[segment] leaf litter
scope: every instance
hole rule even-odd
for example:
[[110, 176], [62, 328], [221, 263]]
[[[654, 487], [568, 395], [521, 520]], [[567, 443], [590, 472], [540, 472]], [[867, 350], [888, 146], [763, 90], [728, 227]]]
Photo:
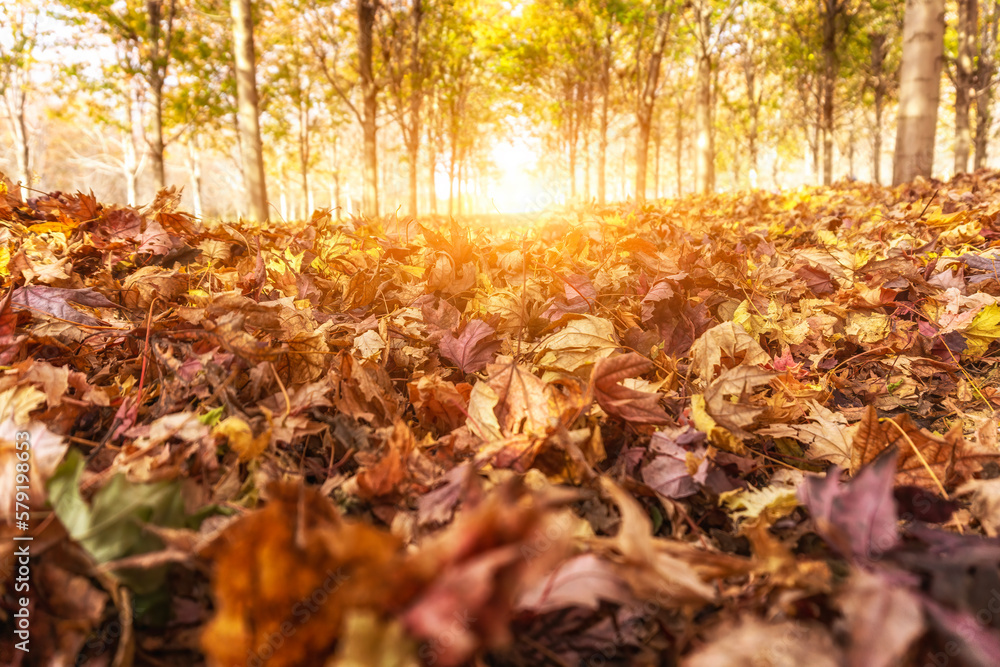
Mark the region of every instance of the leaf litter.
[[[170, 665], [720, 665], [739, 664], [896, 665], [1000, 663], [1000, 454], [996, 436], [1000, 411], [1000, 175], [984, 172], [947, 182], [923, 181], [892, 189], [854, 183], [775, 194], [759, 192], [569, 210], [535, 225], [463, 226], [453, 221], [336, 220], [324, 210], [307, 222], [260, 227], [199, 221], [177, 209], [178, 193], [166, 189], [146, 208], [104, 206], [87, 194], [54, 193], [26, 201], [0, 194], [3, 294], [0, 304], [0, 381], [3, 623], [13, 627], [16, 431], [30, 434], [33, 652], [19, 664]], [[15, 664], [13, 634], [0, 638], [0, 662]]]

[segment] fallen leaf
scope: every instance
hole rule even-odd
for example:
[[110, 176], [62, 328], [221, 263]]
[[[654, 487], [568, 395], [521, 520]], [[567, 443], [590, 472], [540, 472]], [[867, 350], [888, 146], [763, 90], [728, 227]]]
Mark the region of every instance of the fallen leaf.
[[900, 415], [891, 420], [881, 421], [874, 407], [869, 406], [860, 422], [852, 444], [851, 473], [875, 459], [885, 450], [894, 447], [898, 450], [899, 461], [896, 483], [916, 486], [937, 492], [942, 485], [947, 489], [957, 486], [969, 479], [987, 462], [999, 458], [1000, 454], [980, 450], [963, 439], [961, 424], [957, 425], [942, 438], [917, 427], [907, 415]]
[[74, 308], [73, 304], [90, 307], [116, 308], [116, 305], [101, 294], [90, 288], [72, 289], [41, 286], [26, 286], [15, 289], [11, 298], [13, 303], [33, 311], [41, 311], [67, 321], [90, 326], [103, 325], [101, 321]]
[[926, 630], [920, 599], [912, 592], [885, 578], [861, 569], [853, 569], [845, 590], [838, 595], [838, 604], [845, 618], [850, 638], [848, 653], [848, 664], [853, 666], [890, 667], [900, 664], [912, 645]]
[[833, 468], [823, 477], [808, 477], [799, 489], [799, 497], [810, 512], [818, 533], [835, 549], [845, 556], [851, 556], [860, 562], [877, 561], [899, 543], [896, 506], [893, 497], [893, 480], [896, 470], [897, 455], [891, 452], [861, 469], [847, 484], [840, 484], [841, 469]]
[[463, 373], [473, 373], [483, 370], [493, 359], [501, 343], [495, 337], [495, 329], [482, 320], [472, 320], [465, 327], [457, 338], [446, 332], [441, 337], [439, 344], [442, 355], [454, 362]]
[[620, 384], [624, 379], [642, 375], [653, 368], [653, 363], [635, 352], [600, 360], [596, 363], [591, 375], [594, 396], [601, 408], [610, 415], [632, 423], [645, 424], [666, 424], [672, 421], [659, 403], [659, 394], [634, 390]]

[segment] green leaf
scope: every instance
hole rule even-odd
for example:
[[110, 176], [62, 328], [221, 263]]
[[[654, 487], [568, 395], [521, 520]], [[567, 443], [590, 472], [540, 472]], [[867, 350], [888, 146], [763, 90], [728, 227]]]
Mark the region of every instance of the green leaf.
[[[142, 528], [147, 523], [161, 526], [178, 527], [184, 524], [184, 508], [179, 486], [176, 482], [166, 482], [133, 484], [122, 474], [117, 474], [102, 488], [96, 492], [89, 506], [80, 493], [80, 479], [86, 463], [81, 453], [72, 449], [48, 482], [49, 500], [56, 514], [71, 537], [87, 550], [97, 562], [102, 563], [163, 548], [162, 544], [156, 536]], [[148, 584], [162, 578], [162, 573], [149, 572], [143, 579], [147, 586], [137, 585], [138, 589], [149, 589]]]

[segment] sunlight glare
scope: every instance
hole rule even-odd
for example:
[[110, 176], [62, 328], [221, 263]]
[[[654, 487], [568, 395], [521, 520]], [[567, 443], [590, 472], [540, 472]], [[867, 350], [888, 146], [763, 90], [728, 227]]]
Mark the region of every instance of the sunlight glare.
[[499, 172], [498, 177], [490, 183], [489, 196], [493, 205], [500, 212], [505, 214], [537, 211], [545, 206], [539, 206], [539, 202], [545, 193], [545, 189], [534, 174], [538, 164], [537, 146], [530, 140], [517, 138], [502, 140], [492, 149], [491, 157]]

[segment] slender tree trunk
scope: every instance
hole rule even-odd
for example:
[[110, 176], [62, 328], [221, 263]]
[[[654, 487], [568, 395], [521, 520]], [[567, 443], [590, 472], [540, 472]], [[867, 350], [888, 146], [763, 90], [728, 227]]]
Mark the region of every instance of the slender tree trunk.
[[253, 23], [251, 9], [251, 0], [231, 0], [238, 105], [237, 118], [240, 139], [242, 170], [248, 203], [248, 217], [254, 222], [267, 222], [268, 214], [262, 144], [259, 126], [259, 106], [255, 72], [256, 68], [253, 35]]
[[821, 176], [820, 168], [822, 145], [821, 139], [822, 117], [822, 94], [817, 94], [817, 115], [816, 122], [813, 129], [813, 171], [814, 181], [819, 185]]
[[286, 178], [283, 171], [279, 179], [279, 212], [283, 221], [287, 221], [289, 217], [289, 211], [286, 190]]
[[459, 216], [463, 215], [464, 211], [463, 204], [463, 183], [466, 166], [464, 151], [460, 151], [458, 165], [456, 189], [456, 194], [457, 198], [456, 205], [456, 209]]
[[904, 27], [903, 53], [900, 71], [900, 85], [893, 185], [913, 180], [917, 176], [930, 177], [933, 169], [934, 150], [942, 64], [944, 24], [944, 0], [907, 0]]
[[958, 0], [958, 51], [954, 66], [954, 74], [956, 94], [955, 107], [955, 126], [954, 169], [955, 174], [964, 173], [968, 170], [970, 149], [972, 142], [970, 123], [970, 107], [975, 91], [975, 64], [977, 53], [978, 25], [978, 8], [979, 0]]
[[299, 115], [299, 165], [301, 184], [301, 195], [303, 211], [303, 218], [307, 218], [311, 215], [313, 200], [309, 175], [311, 152], [311, 138], [309, 110], [307, 105], [303, 100], [300, 104]]
[[567, 132], [568, 164], [568, 168], [570, 184], [570, 201], [575, 203], [577, 196], [577, 148], [578, 132], [577, 128], [579, 120], [577, 113], [578, 110], [576, 100], [576, 86], [573, 86], [573, 92], [569, 100], [571, 109], [570, 114], [571, 120]]
[[377, 133], [376, 119], [377, 107], [377, 88], [373, 71], [373, 32], [376, 15], [379, 5], [377, 0], [357, 0], [358, 30], [357, 42], [359, 62], [359, 81], [362, 100], [363, 180], [362, 214], [375, 218], [379, 215], [378, 194]]
[[152, 88], [153, 102], [152, 125], [152, 137], [150, 143], [150, 158], [153, 171], [154, 185], [157, 190], [166, 186], [165, 176], [163, 122], [163, 81], [155, 81]]
[[714, 167], [714, 156], [711, 150], [711, 69], [712, 65], [710, 55], [706, 53], [700, 53], [697, 58], [696, 127], [696, 158], [697, 180], [696, 191], [700, 193], [707, 193], [714, 189], [713, 177]]
[[333, 199], [332, 204], [336, 212], [336, 220], [339, 221], [342, 219], [341, 189], [339, 157], [338, 151], [339, 137], [335, 134], [330, 148], [331, 156], [333, 191]]
[[597, 203], [602, 206], [606, 204], [606, 169], [608, 138], [609, 112], [610, 82], [612, 35], [610, 27], [606, 31], [604, 50], [601, 67], [600, 79], [601, 95], [601, 108], [599, 124], [598, 156], [597, 163]]
[[976, 73], [976, 125], [974, 141], [975, 145], [974, 165], [977, 170], [985, 167], [990, 132], [992, 123], [993, 94], [996, 72], [996, 62], [998, 39], [998, 22], [1000, 22], [1000, 2], [994, 2], [989, 5], [989, 9], [982, 22]]
[[411, 47], [410, 74], [411, 82], [409, 119], [410, 127], [406, 144], [410, 166], [409, 173], [409, 214], [415, 218], [418, 214], [418, 173], [419, 165], [418, 161], [421, 130], [421, 114], [423, 69], [420, 51], [420, 33], [423, 16], [423, 9], [422, 0], [413, 0], [412, 10], [413, 28], [414, 33]]
[[882, 134], [885, 97], [887, 85], [885, 78], [884, 61], [886, 54], [886, 33], [870, 33], [871, 74], [873, 81], [874, 111], [874, 125], [872, 142], [873, 148], [872, 179], [877, 184], [881, 184]]
[[455, 213], [455, 189], [456, 167], [456, 160], [457, 158], [454, 145], [452, 147], [451, 157], [449, 163], [449, 191], [448, 214], [451, 218]]
[[122, 131], [122, 146], [123, 150], [122, 169], [126, 184], [126, 198], [128, 206], [136, 206], [137, 200], [137, 187], [138, 173], [137, 158], [134, 140], [130, 133]]
[[661, 150], [662, 140], [662, 130], [658, 129], [654, 136], [654, 198], [659, 199], [661, 195], [660, 184]]
[[432, 125], [428, 122], [428, 138], [427, 142], [428, 150], [429, 182], [429, 193], [430, 211], [433, 215], [437, 215], [438, 211], [438, 206], [436, 184], [436, 169], [438, 160], [437, 147], [435, 139], [432, 135]]
[[652, 121], [658, 86], [662, 59], [666, 44], [670, 15], [665, 8], [658, 14], [653, 44], [647, 64], [645, 82], [637, 106], [638, 141], [637, 147], [636, 184], [636, 200], [640, 202], [645, 201], [647, 180], [648, 152]]
[[187, 164], [191, 183], [192, 205], [194, 216], [201, 219], [203, 213], [203, 206], [201, 190], [201, 175], [200, 152], [197, 140], [195, 136], [189, 134], [187, 142]]
[[167, 0], [166, 16], [164, 13], [164, 0], [147, 0], [146, 4], [150, 37], [151, 50], [148, 55], [148, 69], [147, 78], [153, 98], [152, 137], [149, 143], [150, 155], [153, 168], [154, 184], [157, 190], [166, 186], [164, 157], [165, 147], [163, 123], [164, 87], [171, 55], [174, 24], [176, 13], [176, 0]]
[[[31, 187], [30, 166], [30, 155], [25, 111], [26, 97], [24, 90], [8, 90], [6, 99], [10, 131], [13, 138], [17, 169], [17, 179], [24, 189]], [[27, 198], [26, 191], [22, 190], [22, 198]]]
[[676, 180], [677, 196], [679, 197], [683, 194], [682, 175], [682, 164], [683, 160], [682, 156], [684, 135], [683, 130], [683, 97], [678, 94], [677, 101], [677, 115], [675, 127], [676, 156]]
[[835, 91], [837, 69], [836, 36], [837, 38], [836, 20], [841, 8], [839, 0], [822, 0], [823, 12], [823, 40], [822, 44], [823, 60], [823, 71], [821, 87], [822, 95], [822, 116], [821, 121], [823, 145], [823, 185], [830, 185], [832, 180]]

